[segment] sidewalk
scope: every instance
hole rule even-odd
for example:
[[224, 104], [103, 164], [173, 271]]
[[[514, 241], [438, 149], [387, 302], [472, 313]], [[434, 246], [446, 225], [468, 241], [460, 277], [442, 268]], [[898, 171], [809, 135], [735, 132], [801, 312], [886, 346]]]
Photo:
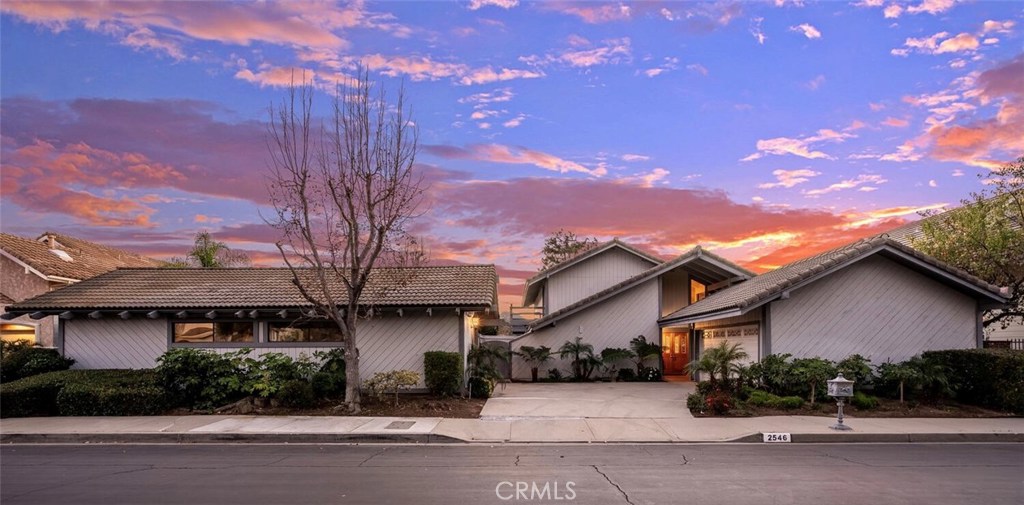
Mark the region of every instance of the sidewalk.
[[659, 443], [762, 442], [762, 433], [791, 433], [793, 442], [1024, 442], [1024, 418], [961, 419], [905, 418], [845, 418], [854, 431], [840, 432], [828, 429], [835, 419], [826, 417], [792, 416], [749, 418], [586, 418], [478, 419], [258, 416], [156, 416], [152, 417], [76, 417], [16, 418], [0, 420], [0, 440], [4, 443], [24, 442], [77, 443], [197, 443], [208, 442], [325, 443], [385, 442], [412, 443], [531, 443], [595, 443], [618, 442]]

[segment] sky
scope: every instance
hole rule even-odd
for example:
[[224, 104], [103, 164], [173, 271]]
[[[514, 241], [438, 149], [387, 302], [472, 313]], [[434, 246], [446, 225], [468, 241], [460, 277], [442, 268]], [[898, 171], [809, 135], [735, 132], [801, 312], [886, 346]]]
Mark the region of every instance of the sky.
[[952, 205], [985, 187], [991, 172], [1024, 153], [1024, 2], [916, 0], [709, 2], [533, 2], [510, 0], [407, 2], [24, 2], [0, 2], [0, 231], [34, 237], [49, 229], [161, 258], [183, 255], [197, 230], [207, 230], [233, 248], [248, 251], [257, 265], [279, 265], [276, 232], [267, 227], [268, 109], [284, 98], [295, 74], [310, 78], [316, 88], [315, 107], [326, 115], [331, 91], [364, 64], [376, 85], [393, 92], [403, 83], [420, 144], [415, 166], [430, 184], [424, 213], [411, 226], [436, 264], [481, 263], [498, 265], [502, 309], [521, 300], [523, 281], [538, 270], [544, 236], [560, 228], [604, 240], [616, 237], [669, 259], [698, 244], [759, 272], [902, 224], [924, 212]]

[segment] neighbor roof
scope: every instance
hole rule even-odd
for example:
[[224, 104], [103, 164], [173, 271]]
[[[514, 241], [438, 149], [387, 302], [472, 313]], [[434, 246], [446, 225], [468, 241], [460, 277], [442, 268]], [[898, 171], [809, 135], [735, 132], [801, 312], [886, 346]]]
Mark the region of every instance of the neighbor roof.
[[[122, 267], [155, 267], [162, 266], [164, 262], [122, 250], [98, 244], [66, 235], [47, 232], [35, 240], [5, 233], [0, 233], [0, 249], [18, 261], [28, 266], [44, 276], [72, 280], [83, 280]], [[70, 262], [51, 250], [48, 237], [53, 237], [55, 244], [54, 250], [65, 253]]]
[[698, 245], [689, 251], [671, 260], [660, 264], [643, 272], [549, 314], [530, 323], [531, 330], [539, 329], [581, 310], [585, 309], [601, 301], [680, 266], [699, 260], [703, 260], [724, 272], [745, 278], [754, 277], [754, 273], [722, 257], [705, 250]]
[[[284, 268], [126, 268], [117, 270], [14, 304], [7, 311], [22, 313], [41, 310], [115, 310], [221, 308], [285, 308], [309, 306], [293, 282], [291, 270]], [[390, 306], [483, 307], [495, 304], [497, 276], [494, 265], [461, 265], [455, 266], [422, 267], [398, 269], [390, 268], [375, 269], [363, 297], [363, 305]], [[346, 303], [343, 297], [338, 303]]]
[[660, 319], [661, 323], [693, 322], [704, 316], [717, 315], [733, 311], [744, 313], [779, 297], [783, 292], [866, 256], [882, 251], [888, 251], [909, 260], [918, 260], [937, 272], [947, 274], [976, 291], [998, 302], [1005, 302], [1005, 296], [999, 287], [986, 282], [964, 271], [954, 267], [883, 235], [860, 240], [789, 264], [755, 277], [745, 282], [725, 289]]

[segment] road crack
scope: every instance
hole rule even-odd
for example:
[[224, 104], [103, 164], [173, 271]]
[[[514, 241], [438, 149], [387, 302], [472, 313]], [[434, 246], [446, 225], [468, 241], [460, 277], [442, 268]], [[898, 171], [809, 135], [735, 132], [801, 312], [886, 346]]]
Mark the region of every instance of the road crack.
[[519, 455], [517, 454], [514, 461], [514, 466], [518, 467], [520, 463], [520, 461], [521, 455]]
[[635, 505], [631, 500], [627, 493], [616, 483], [609, 478], [603, 471], [601, 471], [597, 465], [591, 465], [591, 467], [607, 481], [611, 485], [616, 488], [623, 497], [626, 502], [630, 505]]
[[371, 460], [387, 451], [386, 450], [388, 449], [385, 447], [372, 454], [357, 465], [358, 467], [362, 467], [363, 466]]

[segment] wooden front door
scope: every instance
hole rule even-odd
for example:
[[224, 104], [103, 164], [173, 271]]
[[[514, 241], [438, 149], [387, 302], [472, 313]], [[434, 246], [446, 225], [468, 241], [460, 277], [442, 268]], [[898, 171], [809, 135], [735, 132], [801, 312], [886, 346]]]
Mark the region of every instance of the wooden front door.
[[665, 375], [677, 375], [688, 376], [689, 353], [688, 350], [689, 339], [687, 330], [664, 329], [662, 337], [662, 353]]

